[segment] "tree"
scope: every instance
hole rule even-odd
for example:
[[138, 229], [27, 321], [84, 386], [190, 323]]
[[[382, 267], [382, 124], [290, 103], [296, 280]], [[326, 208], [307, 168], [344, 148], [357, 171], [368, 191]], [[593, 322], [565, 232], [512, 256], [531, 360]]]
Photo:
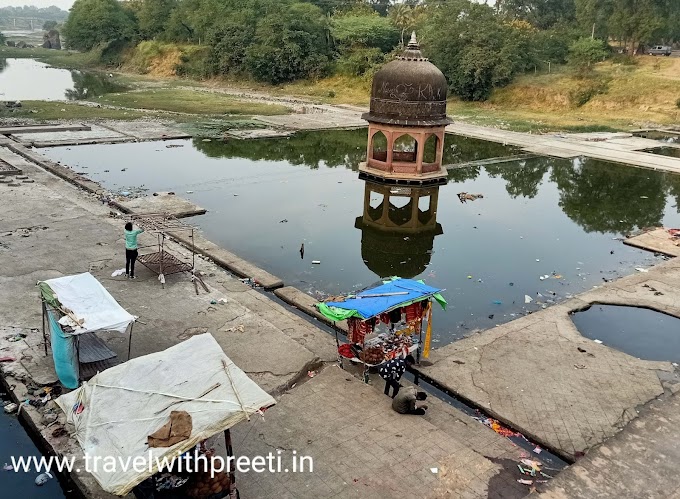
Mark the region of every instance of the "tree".
[[351, 12], [346, 14], [333, 17], [331, 24], [331, 34], [341, 53], [350, 51], [355, 48], [378, 48], [383, 52], [388, 52], [392, 50], [398, 41], [399, 35], [397, 30], [391, 24], [389, 20], [374, 13], [366, 14], [356, 14]]
[[117, 0], [76, 0], [72, 7], [71, 11], [62, 31], [66, 40], [66, 47], [84, 51], [90, 50], [100, 44], [107, 44], [114, 41], [119, 42], [125, 42], [133, 40], [136, 35], [136, 23], [130, 10], [126, 11]]
[[452, 0], [438, 6], [426, 26], [424, 42], [427, 54], [446, 76], [451, 92], [465, 100], [486, 100], [494, 88], [504, 86], [511, 82], [515, 74], [533, 66], [536, 57], [530, 39], [533, 31], [526, 29], [526, 24], [507, 23], [497, 17], [491, 7], [466, 0]]
[[155, 39], [164, 33], [172, 12], [176, 8], [178, 4], [177, 0], [140, 0], [136, 8], [136, 12], [139, 25], [140, 36], [145, 39]]
[[641, 44], [654, 42], [654, 38], [659, 35], [664, 25], [662, 14], [663, 0], [612, 0], [612, 13], [609, 19], [609, 28], [610, 34], [619, 38], [627, 49], [629, 54], [637, 54]]
[[569, 47], [568, 62], [580, 71], [585, 71], [593, 64], [601, 61], [605, 58], [607, 53], [604, 42], [598, 39], [584, 38], [580, 38]]
[[301, 78], [319, 76], [323, 73], [330, 59], [329, 32], [326, 18], [318, 7], [305, 3], [293, 3], [288, 5], [282, 4], [259, 22], [254, 37], [254, 43], [246, 49], [245, 65], [254, 77], [258, 80], [276, 84]]
[[540, 29], [547, 29], [555, 26], [559, 24], [567, 24], [573, 22], [576, 17], [576, 6], [574, 0], [496, 0], [496, 7], [498, 12], [512, 20], [523, 20]]
[[54, 20], [49, 20], [44, 22], [42, 29], [46, 31], [51, 31], [49, 30], [55, 29], [58, 24], [58, 22]]

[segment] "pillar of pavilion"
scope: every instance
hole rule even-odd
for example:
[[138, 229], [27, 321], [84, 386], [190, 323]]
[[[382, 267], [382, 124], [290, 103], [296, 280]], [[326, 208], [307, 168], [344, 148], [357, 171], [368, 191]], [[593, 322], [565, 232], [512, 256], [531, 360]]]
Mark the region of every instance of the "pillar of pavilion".
[[446, 114], [447, 82], [442, 72], [422, 55], [414, 32], [408, 45], [401, 56], [383, 66], [373, 78], [369, 112], [361, 116], [369, 123], [368, 133], [367, 161], [359, 166], [360, 178], [384, 183], [414, 185], [446, 184], [447, 172], [442, 166], [442, 160], [446, 125], [451, 122]]

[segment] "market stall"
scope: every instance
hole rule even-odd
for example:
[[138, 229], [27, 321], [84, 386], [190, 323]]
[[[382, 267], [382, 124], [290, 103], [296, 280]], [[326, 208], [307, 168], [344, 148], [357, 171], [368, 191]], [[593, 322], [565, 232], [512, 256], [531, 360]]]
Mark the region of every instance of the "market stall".
[[[166, 457], [171, 463], [189, 452], [215, 452], [201, 447], [208, 438], [224, 433], [227, 455], [232, 455], [229, 429], [274, 405], [276, 401], [253, 381], [226, 356], [212, 335], [202, 333], [163, 351], [133, 359], [100, 373], [74, 391], [58, 398], [56, 402], [67, 417], [67, 424], [82, 448], [94, 460], [113, 459], [117, 462], [136, 462], [140, 460], [149, 466], [142, 467], [116, 467], [115, 471], [99, 469], [89, 470], [104, 491], [123, 497], [133, 490], [138, 497], [185, 497], [200, 498], [236, 497], [234, 469], [227, 469], [211, 478], [203, 469], [194, 469], [183, 474], [158, 468]], [[150, 485], [153, 490], [149, 495], [140, 493], [140, 488]]]
[[62, 384], [69, 389], [77, 388], [80, 380], [89, 378], [96, 373], [118, 363], [116, 353], [109, 349], [102, 339], [97, 336], [98, 332], [110, 331], [128, 335], [128, 359], [130, 355], [133, 324], [136, 318], [121, 307], [96, 278], [89, 273], [85, 273], [37, 282], [41, 296], [42, 314], [42, 330], [46, 357], [48, 353], [48, 342], [51, 346], [56, 372]]
[[319, 311], [326, 317], [335, 322], [346, 320], [348, 327], [347, 344], [340, 345], [336, 332], [336, 340], [341, 364], [343, 358], [363, 363], [366, 371], [369, 367], [378, 366], [392, 359], [402, 357], [415, 352], [420, 361], [423, 329], [426, 333], [422, 355], [428, 357], [431, 338], [432, 299], [445, 308], [446, 302], [441, 293], [441, 289], [430, 287], [419, 281], [408, 279], [394, 278], [379, 285], [349, 295], [332, 297], [325, 301], [317, 304]]

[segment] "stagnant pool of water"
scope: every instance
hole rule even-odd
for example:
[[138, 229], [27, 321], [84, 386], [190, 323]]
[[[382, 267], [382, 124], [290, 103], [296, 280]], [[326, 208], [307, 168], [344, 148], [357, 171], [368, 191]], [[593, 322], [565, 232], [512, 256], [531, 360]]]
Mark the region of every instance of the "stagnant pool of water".
[[0, 58], [0, 99], [5, 101], [14, 100], [79, 100], [88, 99], [111, 92], [119, 92], [126, 89], [122, 86], [115, 84], [105, 75], [101, 74], [54, 68], [42, 62], [31, 59]]
[[646, 150], [645, 152], [666, 156], [677, 158], [680, 158], [680, 148], [674, 147], [660, 147]]
[[[420, 278], [443, 289], [450, 304], [446, 312], [437, 310], [434, 323], [434, 348], [458, 339], [476, 329], [491, 327], [603, 283], [659, 261], [653, 254], [623, 245], [620, 238], [633, 229], [657, 225], [680, 226], [677, 202], [680, 197], [680, 177], [587, 159], [565, 160], [542, 158], [451, 170], [449, 184], [433, 189], [390, 189], [360, 181], [356, 168], [365, 155], [366, 131], [305, 132], [287, 139], [224, 142], [182, 141], [64, 147], [42, 150], [45, 154], [95, 179], [111, 190], [122, 191], [143, 186], [151, 191], [173, 191], [208, 209], [208, 214], [190, 220], [202, 228], [208, 238], [315, 296], [348, 291], [371, 284], [388, 275]], [[447, 135], [445, 162], [454, 163], [515, 153], [501, 145]], [[483, 198], [461, 202], [457, 193], [482, 194]], [[304, 259], [298, 252], [304, 242]]]
[[600, 341], [606, 345], [636, 357], [647, 360], [666, 361], [680, 363], [680, 319], [660, 312], [648, 309], [624, 306], [604, 305], [594, 305], [587, 310], [573, 314], [572, 319], [577, 328], [582, 335], [591, 339]]

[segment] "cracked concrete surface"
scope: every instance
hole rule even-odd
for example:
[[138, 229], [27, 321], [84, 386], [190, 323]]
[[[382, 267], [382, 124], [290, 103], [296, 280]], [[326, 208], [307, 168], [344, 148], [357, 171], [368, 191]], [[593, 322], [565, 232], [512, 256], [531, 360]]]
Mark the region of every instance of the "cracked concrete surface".
[[678, 388], [676, 371], [671, 363], [641, 360], [583, 337], [574, 326], [569, 314], [595, 304], [610, 304], [646, 307], [680, 317], [680, 263], [670, 260], [642, 273], [629, 276], [588, 291], [566, 302], [471, 336], [433, 352], [430, 359], [433, 365], [420, 367], [421, 372], [456, 393], [485, 408], [492, 414], [568, 458], [577, 457], [614, 435], [637, 415], [637, 409], [668, 391], [675, 392]]

